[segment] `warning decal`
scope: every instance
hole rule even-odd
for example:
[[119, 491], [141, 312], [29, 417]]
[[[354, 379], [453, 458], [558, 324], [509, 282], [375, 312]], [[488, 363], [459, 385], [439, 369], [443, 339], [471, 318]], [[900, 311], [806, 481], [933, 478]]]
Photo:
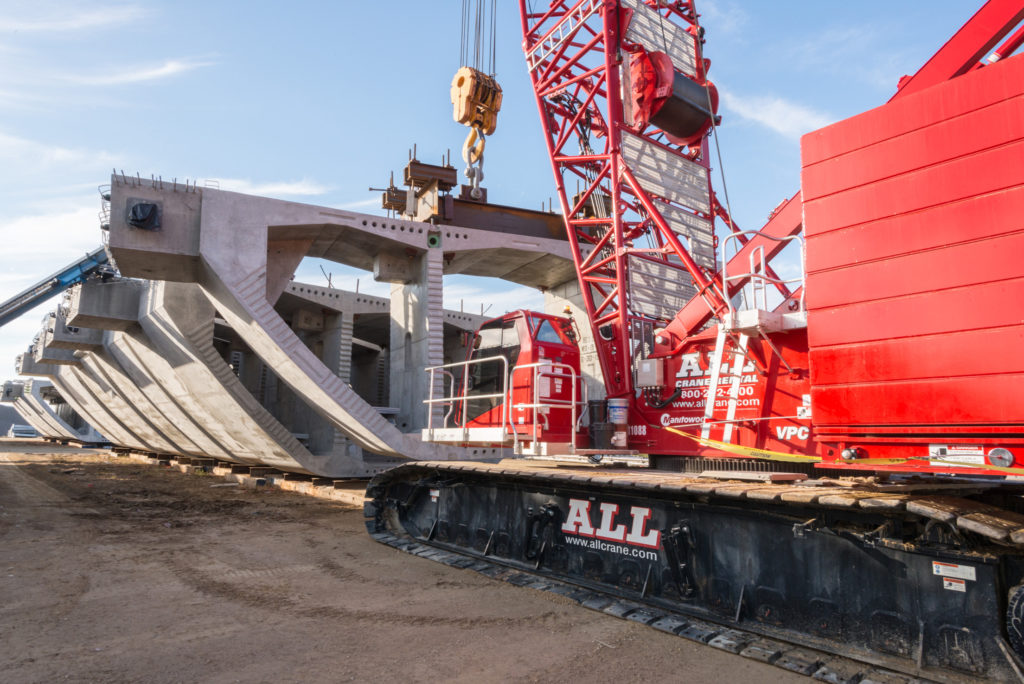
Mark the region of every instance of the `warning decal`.
[[939, 576], [974, 581], [976, 580], [976, 569], [972, 566], [933, 561], [933, 574]]
[[961, 592], [966, 592], [966, 583], [963, 579], [947, 578], [943, 578], [943, 589]]

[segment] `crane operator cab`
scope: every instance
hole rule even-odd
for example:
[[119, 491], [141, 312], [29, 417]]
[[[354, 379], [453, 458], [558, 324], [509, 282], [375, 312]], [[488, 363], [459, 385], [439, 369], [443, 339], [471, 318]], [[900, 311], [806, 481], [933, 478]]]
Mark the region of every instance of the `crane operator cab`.
[[465, 361], [428, 369], [431, 391], [428, 428], [423, 431], [424, 440], [470, 445], [509, 446], [527, 452], [541, 442], [559, 444], [562, 448], [579, 446], [578, 440], [586, 438], [579, 428], [586, 399], [580, 377], [578, 337], [571, 318], [521, 310], [485, 322], [473, 335]]

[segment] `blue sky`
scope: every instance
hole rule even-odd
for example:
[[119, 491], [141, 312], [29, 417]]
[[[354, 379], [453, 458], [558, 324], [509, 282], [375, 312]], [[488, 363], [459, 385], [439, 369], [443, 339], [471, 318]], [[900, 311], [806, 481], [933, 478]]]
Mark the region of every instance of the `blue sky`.
[[[449, 148], [455, 158], [466, 129], [452, 121], [447, 89], [459, 65], [460, 2], [225, 2], [180, 0], [173, 2], [64, 2], [3, 0], [0, 25], [0, 301], [12, 295], [100, 244], [97, 185], [107, 182], [112, 168], [170, 179], [217, 179], [221, 188], [380, 214], [378, 195], [366, 189], [385, 185], [391, 170], [400, 171], [414, 142], [421, 160], [436, 163]], [[981, 4], [972, 0], [881, 2], [701, 0], [698, 4], [707, 33], [706, 56], [712, 60], [711, 76], [723, 93], [721, 140], [724, 168], [735, 219], [743, 228], [757, 229], [775, 205], [799, 188], [799, 135], [885, 102], [902, 74], [913, 73]], [[496, 133], [488, 141], [485, 184], [492, 202], [538, 208], [555, 192], [520, 47], [518, 2], [499, 0], [497, 67], [505, 98]], [[447, 305], [477, 311], [485, 301], [491, 313], [542, 302], [539, 295], [505, 283], [454, 277], [446, 283]], [[0, 330], [0, 367], [13, 376], [13, 356], [26, 347], [52, 301]], [[336, 285], [387, 293], [370, 275], [327, 264]], [[302, 266], [297, 278], [324, 284], [318, 263]]]

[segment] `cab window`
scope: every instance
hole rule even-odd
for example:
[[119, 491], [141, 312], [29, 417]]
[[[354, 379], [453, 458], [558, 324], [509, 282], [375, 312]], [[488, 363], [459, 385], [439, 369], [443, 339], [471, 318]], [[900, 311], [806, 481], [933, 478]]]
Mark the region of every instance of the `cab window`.
[[539, 342], [565, 344], [558, 332], [548, 319], [540, 319], [535, 338]]
[[[502, 356], [508, 361], [509, 373], [517, 362], [521, 347], [515, 319], [493, 321], [481, 327], [474, 342], [473, 359], [483, 359]], [[506, 368], [499, 360], [469, 365], [471, 395], [492, 394], [500, 394], [504, 385], [503, 374]], [[478, 399], [470, 399], [466, 405], [467, 420], [472, 420], [500, 404], [502, 399], [495, 397]]]

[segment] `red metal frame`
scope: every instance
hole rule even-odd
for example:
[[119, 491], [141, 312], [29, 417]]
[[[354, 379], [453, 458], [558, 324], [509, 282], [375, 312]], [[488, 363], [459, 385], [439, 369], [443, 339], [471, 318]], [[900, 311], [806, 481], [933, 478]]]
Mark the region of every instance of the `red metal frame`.
[[[981, 60], [1010, 30], [1024, 19], [1024, 3], [1020, 0], [990, 0], [913, 75], [901, 81], [892, 101], [984, 66]], [[799, 234], [802, 230], [801, 199], [799, 190], [788, 200], [779, 205], [759, 232], [775, 237]], [[705, 302], [695, 299], [686, 305], [665, 331], [676, 340], [682, 340], [700, 330], [713, 316]], [[1024, 26], [1021, 26], [992, 53], [1000, 59], [1007, 57], [1024, 43]], [[784, 245], [772, 240], [760, 240], [755, 236], [748, 249], [763, 247], [769, 261]], [[729, 272], [741, 272], [738, 266], [746, 262], [750, 250], [745, 248], [730, 260]], [[730, 297], [747, 284], [745, 280], [735, 280], [730, 287]]]
[[[672, 387], [671, 377], [687, 379], [674, 385], [689, 394], [633, 401], [631, 420], [647, 439], [630, 439], [630, 445], [653, 453], [712, 454], [668, 433], [661, 427], [691, 425], [694, 409], [685, 400], [694, 397], [693, 358], [698, 358], [705, 375], [711, 331], [699, 332], [711, 320], [721, 314], [727, 299], [747, 284], [742, 278], [731, 282], [723, 293], [720, 277], [697, 264], [657, 209], [666, 199], [646, 191], [623, 153], [623, 134], [626, 130], [660, 153], [678, 156], [680, 168], [694, 162], [708, 173], [708, 139], [694, 140], [689, 147], [671, 144], [659, 129], [631, 127], [625, 115], [620, 70], [637, 47], [624, 39], [632, 11], [615, 0], [553, 0], [544, 12], [529, 13], [526, 0], [520, 0], [524, 47], [580, 283], [584, 307], [592, 327], [609, 397], [634, 396], [631, 331], [637, 322], [659, 323], [661, 341], [655, 355], [666, 357], [664, 386]], [[985, 66], [979, 60], [991, 51], [997, 61], [1010, 55], [1024, 43], [1024, 28], [1013, 29], [1024, 17], [1024, 0], [990, 0], [913, 76], [901, 80], [896, 100]], [[827, 426], [803, 444], [786, 444], [781, 431], [776, 440], [764, 421], [800, 412], [792, 400], [810, 390], [806, 377], [785, 376], [777, 369], [750, 382], [760, 404], [742, 417], [749, 424], [738, 427], [736, 441], [740, 445], [820, 455], [835, 465], [844, 444], [836, 444]], [[631, 258], [658, 261], [691, 278], [698, 293], [669, 320], [659, 321], [631, 306], [628, 271]], [[803, 232], [803, 204], [800, 192], [774, 210], [767, 224], [729, 260], [729, 273], [740, 273], [751, 252], [760, 248], [769, 262], [786, 244], [775, 239]], [[697, 82], [705, 81], [697, 18], [691, 2], [642, 1], [649, 10], [686, 31], [695, 41]], [[806, 368], [806, 332], [781, 337], [781, 356], [793, 361], [786, 366]], [[715, 197], [708, 180], [708, 211], [685, 208], [707, 220], [721, 219], [731, 231], [739, 231]], [[971, 471], [916, 462], [912, 464], [867, 464], [852, 466], [951, 472]], [[594, 194], [610, 197], [610, 215], [589, 216], [583, 211]], [[883, 447], [896, 457], [913, 457], [918, 446], [897, 444], [902, 438], [891, 434]], [[567, 190], [567, 181], [576, 178], [581, 185], [575, 198]], [[783, 430], [789, 435], [803, 422], [797, 421]], [[684, 355], [692, 360], [684, 369], [680, 364]], [[597, 151], [590, 146], [593, 139], [602, 141]], [[797, 296], [780, 287], [783, 298]], [[954, 440], [955, 426], [950, 425], [949, 436]], [[754, 355], [771, 356], [763, 348]]]
[[[638, 131], [626, 125], [620, 96], [621, 88], [619, 68], [623, 52], [632, 48], [621, 36], [630, 12], [614, 0], [556, 0], [543, 12], [529, 13], [526, 0], [520, 0], [524, 47], [576, 267], [585, 309], [594, 332], [609, 397], [629, 395], [633, 389], [630, 349], [630, 323], [644, 317], [629, 307], [627, 258], [632, 255], [678, 270], [681, 278], [690, 277], [714, 310], [724, 305], [709, 274], [698, 265], [667, 224], [621, 154], [622, 130], [627, 130], [662, 149], [707, 168], [705, 143], [689, 149], [668, 143], [659, 129], [651, 127]], [[696, 34], [696, 17], [689, 2], [678, 2], [661, 9], [665, 21], [673, 21]], [[584, 210], [595, 193], [611, 198], [610, 216], [586, 216]], [[575, 178], [581, 185], [577, 201], [568, 193], [566, 182]], [[703, 62], [698, 58], [698, 76], [703, 79]], [[594, 138], [601, 139], [600, 150], [591, 148]], [[713, 215], [694, 212], [713, 222]]]

